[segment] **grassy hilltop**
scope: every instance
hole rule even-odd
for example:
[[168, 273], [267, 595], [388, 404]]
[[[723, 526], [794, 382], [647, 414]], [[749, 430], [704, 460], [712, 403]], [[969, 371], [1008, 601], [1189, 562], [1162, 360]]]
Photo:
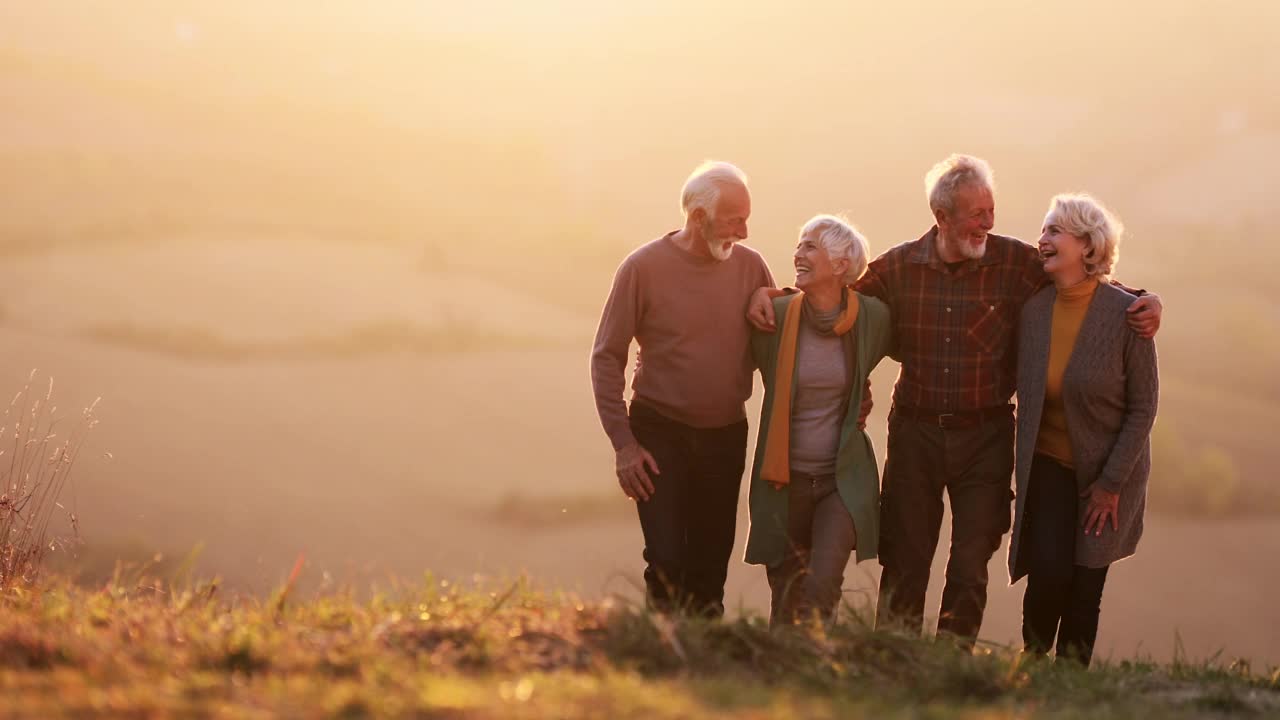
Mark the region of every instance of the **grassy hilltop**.
[[38, 588], [8, 587], [0, 597], [0, 717], [328, 717], [561, 718], [1086, 717], [1090, 718], [1280, 716], [1280, 671], [1212, 661], [1163, 665], [1137, 660], [1083, 669], [1023, 660], [1011, 649], [984, 647], [970, 657], [943, 643], [872, 630], [852, 614], [830, 629], [806, 628], [770, 634], [763, 619], [749, 616], [721, 623], [666, 619], [620, 603], [585, 603], [570, 595], [537, 591], [525, 583], [465, 588], [429, 577], [414, 585], [397, 584], [360, 599], [351, 591], [292, 598], [289, 584], [268, 598], [223, 596], [216, 582], [178, 588], [151, 581], [115, 581], [95, 591], [52, 580]]

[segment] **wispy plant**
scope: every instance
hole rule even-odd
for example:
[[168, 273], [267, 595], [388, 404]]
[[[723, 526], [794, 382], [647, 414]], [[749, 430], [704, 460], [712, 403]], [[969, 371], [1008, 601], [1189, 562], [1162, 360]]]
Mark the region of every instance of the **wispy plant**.
[[[87, 434], [97, 423], [94, 413], [98, 400], [89, 405], [63, 437], [57, 432], [62, 423], [52, 402], [53, 381], [50, 377], [44, 396], [32, 396], [37, 373], [34, 369], [24, 386], [14, 397], [4, 414], [0, 432], [0, 587], [35, 582], [48, 551], [79, 541], [78, 519], [74, 509], [68, 510], [60, 501], [72, 474]], [[65, 512], [69, 525], [69, 535], [51, 535], [50, 526], [54, 516]]]

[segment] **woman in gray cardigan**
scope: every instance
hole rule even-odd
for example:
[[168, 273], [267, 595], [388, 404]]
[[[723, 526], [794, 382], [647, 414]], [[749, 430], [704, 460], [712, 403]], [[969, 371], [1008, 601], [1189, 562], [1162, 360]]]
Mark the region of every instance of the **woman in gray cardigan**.
[[1103, 585], [1110, 565], [1133, 554], [1141, 536], [1150, 462], [1150, 433], [1156, 413], [1158, 394], [1157, 358], [1153, 340], [1138, 337], [1126, 323], [1126, 309], [1135, 297], [1105, 280], [1115, 265], [1122, 228], [1112, 214], [1088, 195], [1059, 195], [1052, 200], [1038, 245], [1045, 269], [1054, 282], [1027, 301], [1021, 315], [1017, 373], [1016, 510], [1009, 559], [1011, 582], [1028, 576], [1023, 606], [1023, 633], [1026, 652], [1045, 655], [1057, 640], [1057, 655], [1089, 665], [1096, 637]]

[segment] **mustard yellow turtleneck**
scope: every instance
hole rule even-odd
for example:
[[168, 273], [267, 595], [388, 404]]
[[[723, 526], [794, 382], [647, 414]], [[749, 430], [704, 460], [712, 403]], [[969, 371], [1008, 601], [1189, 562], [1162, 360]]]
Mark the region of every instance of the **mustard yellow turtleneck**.
[[1073, 466], [1071, 442], [1068, 432], [1063, 400], [1063, 376], [1085, 316], [1099, 283], [1098, 279], [1092, 277], [1070, 288], [1059, 289], [1053, 308], [1051, 337], [1044, 406], [1037, 440], [1036, 451], [1049, 456], [1067, 466]]

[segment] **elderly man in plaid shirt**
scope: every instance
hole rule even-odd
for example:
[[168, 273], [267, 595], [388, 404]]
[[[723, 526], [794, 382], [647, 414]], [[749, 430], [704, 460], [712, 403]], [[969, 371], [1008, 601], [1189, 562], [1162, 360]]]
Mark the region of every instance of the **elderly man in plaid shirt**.
[[[938, 624], [938, 632], [953, 635], [963, 647], [972, 647], [980, 628], [987, 599], [988, 563], [1010, 526], [1011, 480], [1014, 461], [1013, 397], [1016, 377], [1016, 344], [1014, 335], [1023, 303], [1048, 281], [1036, 248], [1017, 239], [990, 233], [994, 225], [994, 181], [988, 163], [972, 156], [954, 155], [937, 164], [926, 176], [926, 191], [936, 225], [917, 240], [898, 245], [874, 260], [854, 289], [883, 300], [890, 306], [901, 370], [894, 389], [881, 494], [880, 562], [883, 568], [876, 625], [895, 623], [918, 632], [923, 625], [924, 601], [943, 516], [943, 491], [948, 494], [953, 518], [950, 552]], [[1146, 294], [1129, 307], [1131, 328], [1146, 338], [1159, 328], [1161, 308], [1158, 296]], [[748, 316], [761, 330], [773, 330], [771, 296], [781, 291], [763, 288], [755, 293]]]

